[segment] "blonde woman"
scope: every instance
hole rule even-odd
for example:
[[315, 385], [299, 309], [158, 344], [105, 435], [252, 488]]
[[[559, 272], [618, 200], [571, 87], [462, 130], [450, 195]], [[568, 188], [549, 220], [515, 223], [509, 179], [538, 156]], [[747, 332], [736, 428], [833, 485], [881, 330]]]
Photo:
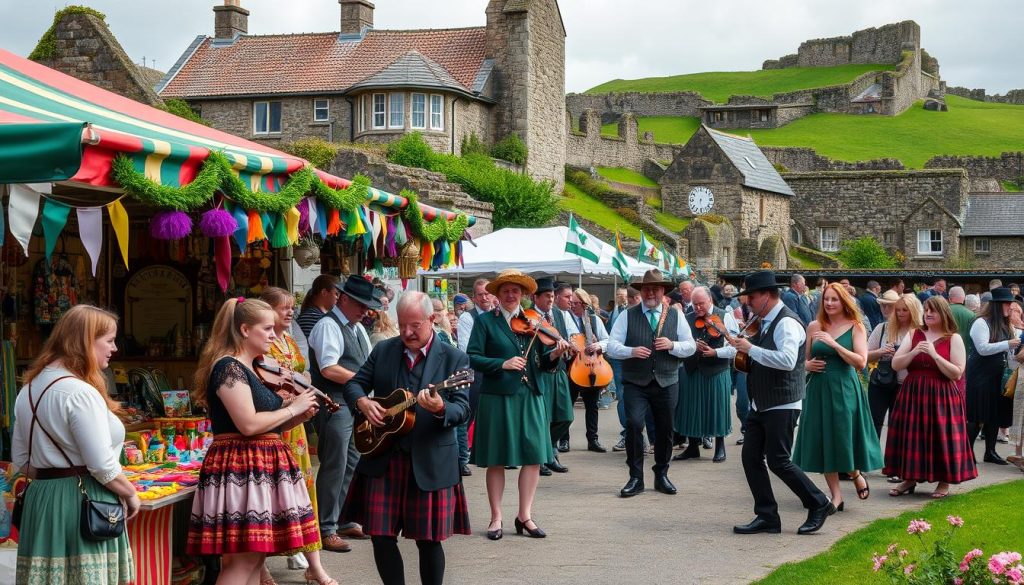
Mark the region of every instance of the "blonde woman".
[[311, 390], [284, 400], [265, 386], [252, 370], [252, 361], [268, 352], [276, 339], [274, 310], [261, 300], [239, 298], [226, 301], [217, 313], [210, 338], [203, 350], [195, 375], [194, 402], [208, 406], [214, 438], [203, 463], [191, 514], [186, 549], [188, 555], [222, 555], [222, 569], [217, 582], [225, 584], [258, 583], [266, 555], [290, 555], [317, 543], [319, 533], [302, 470], [281, 438], [280, 432], [302, 424], [317, 412], [317, 402]]
[[375, 316], [369, 336], [370, 339], [371, 349], [380, 342], [398, 336], [399, 332], [397, 327], [393, 322], [386, 310], [383, 306], [380, 310], [377, 310]]
[[135, 582], [135, 568], [126, 532], [114, 539], [98, 542], [83, 539], [79, 525], [81, 495], [78, 486], [83, 485], [91, 500], [123, 503], [129, 520], [137, 514], [141, 502], [133, 486], [123, 474], [118, 461], [126, 430], [117, 416], [121, 406], [108, 396], [103, 372], [116, 349], [117, 316], [107, 311], [88, 305], [75, 305], [60, 318], [41, 352], [24, 376], [26, 383], [16, 398], [12, 451], [14, 465], [33, 480], [25, 495], [18, 547], [16, 583], [94, 583], [123, 584]]
[[[868, 363], [877, 362], [878, 366], [869, 379], [868, 392], [868, 399], [877, 436], [881, 438], [881, 431], [887, 414], [891, 412], [900, 388], [907, 375], [907, 371], [892, 368], [892, 357], [899, 348], [901, 341], [913, 330], [922, 327], [922, 305], [915, 295], [909, 294], [899, 295], [890, 289], [878, 298], [880, 308], [887, 319], [875, 327], [868, 340]], [[895, 374], [891, 383], [887, 383], [890, 371]]]

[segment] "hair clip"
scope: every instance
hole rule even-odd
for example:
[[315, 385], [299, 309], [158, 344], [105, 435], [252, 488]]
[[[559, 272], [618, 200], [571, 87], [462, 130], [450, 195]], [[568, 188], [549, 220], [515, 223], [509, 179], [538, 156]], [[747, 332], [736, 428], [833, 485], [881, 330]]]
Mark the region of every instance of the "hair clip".
[[245, 302], [246, 298], [242, 296], [239, 296], [237, 299], [237, 303], [240, 304]]

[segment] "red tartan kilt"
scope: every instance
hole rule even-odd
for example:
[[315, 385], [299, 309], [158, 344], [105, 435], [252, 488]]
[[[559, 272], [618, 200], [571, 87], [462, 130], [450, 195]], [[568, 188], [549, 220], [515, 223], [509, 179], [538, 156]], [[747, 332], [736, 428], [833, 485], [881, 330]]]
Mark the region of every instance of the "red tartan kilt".
[[958, 483], [976, 478], [978, 474], [974, 460], [972, 447], [967, 436], [964, 394], [957, 383], [930, 372], [911, 371], [900, 390], [890, 416], [886, 445], [884, 474], [897, 476], [908, 481]]
[[453, 486], [434, 491], [426, 492], [418, 489], [413, 476], [411, 459], [408, 453], [396, 452], [390, 457], [387, 472], [377, 479], [357, 472], [352, 481], [341, 515], [342, 523], [354, 522], [361, 525], [364, 533], [371, 536], [396, 536], [401, 532], [405, 538], [418, 540], [443, 541], [453, 534], [471, 534], [467, 501], [461, 481]]

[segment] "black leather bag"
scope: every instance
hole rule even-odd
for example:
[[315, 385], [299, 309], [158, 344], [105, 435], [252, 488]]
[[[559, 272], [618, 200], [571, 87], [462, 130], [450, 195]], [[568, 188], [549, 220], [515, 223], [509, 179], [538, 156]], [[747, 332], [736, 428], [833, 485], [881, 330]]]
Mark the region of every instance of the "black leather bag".
[[124, 533], [126, 520], [124, 507], [120, 502], [114, 503], [96, 501], [89, 498], [85, 490], [81, 476], [79, 476], [79, 486], [82, 496], [80, 519], [81, 534], [84, 539], [92, 541], [104, 541], [116, 538]]
[[869, 383], [883, 390], [895, 390], [898, 385], [897, 371], [892, 368], [891, 360], [880, 360], [870, 375]]

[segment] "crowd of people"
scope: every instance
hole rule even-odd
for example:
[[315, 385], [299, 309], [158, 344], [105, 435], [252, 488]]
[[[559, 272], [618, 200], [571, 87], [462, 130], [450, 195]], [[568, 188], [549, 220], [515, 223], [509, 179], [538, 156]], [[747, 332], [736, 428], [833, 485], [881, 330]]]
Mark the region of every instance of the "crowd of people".
[[[420, 582], [442, 584], [445, 572], [444, 541], [454, 534], [471, 534], [463, 478], [483, 467], [490, 516], [485, 535], [494, 542], [505, 537], [502, 504], [508, 471], [516, 472], [517, 512], [512, 524], [517, 535], [545, 538], [533, 514], [540, 477], [570, 471], [558, 458], [568, 450], [575, 402], [582, 401], [587, 450], [607, 454], [598, 434], [599, 412], [615, 396], [621, 433], [611, 451], [625, 452], [627, 479], [618, 495], [628, 499], [646, 490], [645, 456], [653, 455], [653, 489], [668, 496], [679, 493], [669, 476], [670, 463], [692, 460], [713, 448], [712, 462], [724, 463], [736, 411], [742, 468], [754, 503], [754, 519], [732, 529], [739, 534], [778, 533], [783, 528], [768, 472], [777, 475], [808, 511], [799, 535], [819, 531], [830, 515], [847, 509], [842, 480], [850, 480], [856, 500], [873, 495], [866, 473], [882, 470], [893, 498], [913, 494], [921, 484], [933, 484], [931, 498], [946, 497], [952, 486], [978, 477], [973, 442], [984, 437], [983, 464], [1024, 466], [1024, 378], [1016, 373], [1024, 359], [1024, 303], [1018, 288], [994, 281], [983, 296], [937, 280], [915, 295], [898, 280], [883, 288], [872, 280], [860, 296], [846, 279], [809, 288], [800, 274], [781, 284], [770, 270], [751, 273], [741, 287], [674, 282], [656, 269], [617, 291], [606, 307], [581, 287], [509, 269], [448, 301], [416, 292], [403, 293], [389, 316], [394, 291], [365, 277], [318, 276], [297, 310], [292, 292], [270, 286], [257, 298], [230, 298], [220, 307], [195, 373], [193, 400], [206, 408], [215, 434], [200, 475], [188, 529], [188, 554], [220, 556], [220, 582], [274, 584], [265, 557], [280, 554], [312, 584], [337, 584], [321, 563], [321, 551], [349, 552], [352, 540], [369, 540], [380, 580], [388, 585], [406, 582], [398, 535], [416, 541]], [[127, 583], [135, 577], [127, 537], [98, 542], [82, 538], [78, 529], [78, 491], [100, 501], [123, 502], [127, 518], [138, 513], [139, 499], [117, 462], [125, 431], [101, 373], [116, 351], [117, 316], [102, 309], [81, 304], [66, 312], [30, 370], [17, 400], [13, 462], [34, 478], [24, 503], [18, 566], [19, 582], [48, 582], [70, 570], [87, 582]], [[387, 425], [397, 414], [380, 400], [400, 388], [408, 391], [404, 408], [417, 415], [402, 435], [369, 455], [361, 455], [353, 436]], [[312, 390], [280, 395], [261, 381], [252, 364], [271, 357], [287, 371], [305, 375], [341, 408], [333, 413]], [[308, 431], [315, 431], [319, 471], [314, 475]], [[1004, 459], [997, 444], [1011, 441], [1015, 452]], [[826, 494], [806, 474], [824, 474]], [[471, 370], [472, 383], [445, 383]]]

